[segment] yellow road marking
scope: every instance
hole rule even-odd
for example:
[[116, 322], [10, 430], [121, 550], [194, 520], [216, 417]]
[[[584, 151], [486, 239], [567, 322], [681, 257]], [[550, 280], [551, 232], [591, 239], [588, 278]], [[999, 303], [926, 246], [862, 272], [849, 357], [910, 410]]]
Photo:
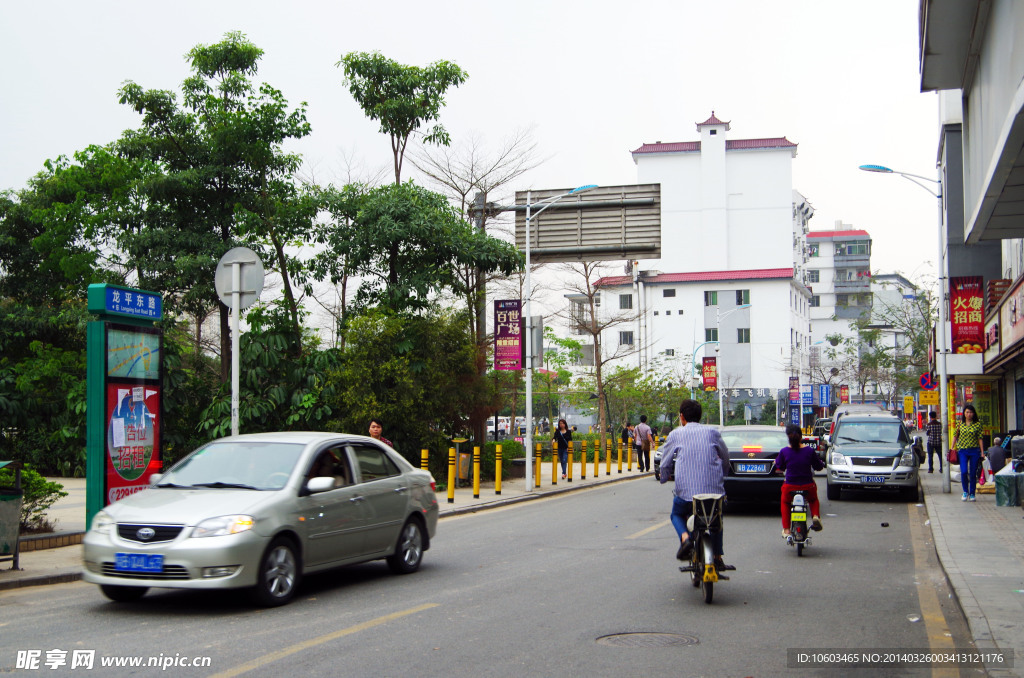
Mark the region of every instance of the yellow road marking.
[[[953, 640], [946, 622], [934, 587], [930, 581], [921, 579], [916, 588], [930, 649], [937, 651], [952, 651], [954, 647]], [[924, 535], [924, 527], [918, 523], [919, 515], [914, 504], [907, 505], [912, 545], [914, 553], [915, 569], [918, 573], [924, 572], [928, 567], [926, 551], [927, 547]], [[931, 673], [934, 678], [956, 678], [960, 671], [954, 666], [934, 666]]]
[[266, 665], [273, 662], [315, 646], [349, 635], [375, 627], [406, 616], [439, 606], [439, 604], [426, 604], [403, 611], [397, 612], [292, 645], [277, 651], [266, 654], [251, 661], [220, 673], [214, 674], [212, 678], [230, 678]]
[[662, 528], [667, 525], [671, 524], [671, 520], [666, 520], [633, 534], [625, 538], [628, 539], [636, 539], [640, 537], [644, 536], [654, 531]]

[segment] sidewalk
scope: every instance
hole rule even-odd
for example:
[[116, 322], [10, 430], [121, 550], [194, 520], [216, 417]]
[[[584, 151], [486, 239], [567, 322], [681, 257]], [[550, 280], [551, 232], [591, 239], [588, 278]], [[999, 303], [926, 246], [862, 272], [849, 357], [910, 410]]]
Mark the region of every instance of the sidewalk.
[[997, 507], [995, 494], [977, 494], [975, 503], [961, 502], [961, 487], [959, 481], [951, 481], [951, 493], [942, 493], [942, 476], [937, 469], [930, 475], [923, 466], [921, 477], [930, 524], [938, 557], [968, 622], [971, 633], [979, 651], [992, 649], [1013, 650], [1014, 666], [1011, 670], [990, 664], [986, 667], [991, 676], [1024, 676], [1024, 543], [1024, 511], [1019, 507]]
[[[472, 486], [456, 488], [454, 503], [448, 503], [446, 491], [439, 491], [437, 497], [441, 517], [470, 513], [498, 506], [547, 497], [575, 490], [644, 477], [654, 482], [650, 473], [640, 474], [635, 464], [631, 473], [624, 463], [621, 475], [614, 460], [611, 467], [611, 474], [607, 475], [603, 458], [597, 478], [593, 474], [594, 466], [591, 458], [585, 479], [580, 479], [580, 466], [577, 460], [573, 467], [574, 481], [561, 480], [560, 473], [556, 485], [552, 485], [550, 461], [541, 465], [541, 486], [528, 493], [523, 478], [502, 481], [501, 495], [496, 495], [494, 482], [481, 484], [479, 498], [474, 498]], [[80, 580], [82, 545], [77, 545], [28, 551], [22, 550], [19, 559], [20, 570], [11, 570], [11, 561], [0, 562], [0, 590]], [[48, 518], [55, 521], [56, 535], [79, 535], [85, 531], [86, 480], [81, 478], [73, 479], [50, 478], [61, 483], [69, 494], [57, 502], [47, 513]]]

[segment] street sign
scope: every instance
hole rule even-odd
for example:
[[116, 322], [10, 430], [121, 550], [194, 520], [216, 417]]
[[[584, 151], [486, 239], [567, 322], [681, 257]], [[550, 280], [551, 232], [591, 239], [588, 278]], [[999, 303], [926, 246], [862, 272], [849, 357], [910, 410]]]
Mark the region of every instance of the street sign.
[[920, 378], [920, 384], [922, 389], [929, 390], [933, 390], [937, 388], [938, 384], [934, 382], [930, 373], [923, 373]]
[[[258, 300], [263, 288], [265, 275], [264, 269], [261, 261], [253, 250], [243, 247], [237, 247], [228, 251], [219, 261], [215, 273], [215, 288], [221, 301], [225, 306], [234, 309], [233, 292], [239, 292], [239, 310], [247, 309]], [[237, 291], [233, 278], [233, 270], [236, 263], [239, 267], [239, 278]]]
[[905, 413], [912, 413], [914, 409], [914, 396], [904, 396], [903, 402], [904, 400], [903, 408]]
[[935, 390], [927, 390], [919, 392], [919, 404], [922, 406], [939, 406], [939, 392]]

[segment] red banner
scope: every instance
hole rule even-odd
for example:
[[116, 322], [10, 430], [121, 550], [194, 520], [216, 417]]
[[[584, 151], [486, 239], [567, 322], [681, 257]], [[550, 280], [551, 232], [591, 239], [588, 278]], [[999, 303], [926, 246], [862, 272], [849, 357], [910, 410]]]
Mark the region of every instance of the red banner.
[[704, 357], [702, 369], [703, 379], [703, 387], [705, 391], [717, 390], [717, 361], [716, 357]]
[[840, 396], [840, 404], [846, 404], [850, 402], [849, 395], [849, 385], [841, 385], [839, 390]]
[[106, 503], [112, 503], [147, 487], [150, 475], [159, 470], [159, 435], [160, 389], [156, 386], [146, 386], [135, 383], [119, 383], [107, 381], [106, 479], [107, 491]]
[[494, 370], [519, 370], [523, 368], [522, 361], [522, 348], [521, 344], [524, 340], [522, 332], [521, 300], [494, 300]]
[[952, 343], [951, 352], [961, 354], [982, 353], [984, 348], [983, 278], [980, 276], [950, 277], [950, 314]]

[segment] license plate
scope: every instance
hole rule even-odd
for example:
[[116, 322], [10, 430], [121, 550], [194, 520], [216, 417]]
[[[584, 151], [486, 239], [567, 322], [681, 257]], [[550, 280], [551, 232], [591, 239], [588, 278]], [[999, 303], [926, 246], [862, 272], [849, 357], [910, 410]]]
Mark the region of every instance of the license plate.
[[886, 480], [886, 476], [861, 476], [861, 482], [864, 483], [883, 484]]
[[791, 513], [791, 521], [807, 521], [806, 513]]
[[119, 553], [115, 553], [115, 570], [122, 572], [155, 573], [160, 573], [163, 569], [163, 555], [153, 554]]
[[765, 471], [765, 465], [757, 463], [736, 463], [736, 469], [737, 473], [760, 473]]

